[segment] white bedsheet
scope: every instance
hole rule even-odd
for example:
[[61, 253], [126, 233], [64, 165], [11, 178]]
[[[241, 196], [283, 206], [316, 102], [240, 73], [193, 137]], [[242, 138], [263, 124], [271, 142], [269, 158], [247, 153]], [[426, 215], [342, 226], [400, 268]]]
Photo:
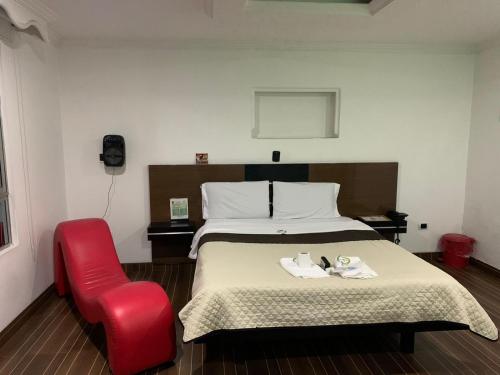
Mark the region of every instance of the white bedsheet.
[[332, 232], [348, 230], [373, 230], [371, 227], [359, 221], [346, 217], [340, 217], [331, 219], [294, 219], [278, 220], [270, 218], [262, 219], [209, 219], [196, 233], [193, 240], [189, 257], [196, 260], [198, 251], [198, 243], [202, 236], [209, 233], [256, 234], [292, 234], [315, 233]]

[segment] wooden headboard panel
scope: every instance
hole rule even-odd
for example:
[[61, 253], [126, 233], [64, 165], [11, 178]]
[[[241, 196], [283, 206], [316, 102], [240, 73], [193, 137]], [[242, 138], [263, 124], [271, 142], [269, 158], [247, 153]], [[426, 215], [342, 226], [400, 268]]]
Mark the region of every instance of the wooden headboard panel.
[[398, 163], [324, 163], [320, 164], [238, 164], [180, 165], [149, 165], [150, 206], [151, 222], [158, 222], [170, 220], [170, 198], [189, 198], [189, 217], [198, 227], [203, 223], [201, 208], [201, 192], [200, 185], [205, 182], [230, 182], [250, 180], [267, 180], [323, 182], [334, 182], [342, 184], [338, 200], [339, 211], [344, 216], [355, 217], [361, 215], [385, 214], [389, 210], [396, 208], [398, 170]]

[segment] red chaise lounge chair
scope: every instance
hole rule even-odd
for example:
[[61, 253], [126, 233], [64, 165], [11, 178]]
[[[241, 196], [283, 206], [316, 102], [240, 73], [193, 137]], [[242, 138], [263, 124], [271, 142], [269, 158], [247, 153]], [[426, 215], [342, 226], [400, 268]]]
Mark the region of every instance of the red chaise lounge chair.
[[55, 230], [54, 241], [54, 261], [55, 283], [58, 294], [62, 296], [71, 292], [82, 316], [90, 323], [103, 323], [106, 333], [108, 361], [114, 375], [132, 374], [174, 359], [176, 354], [175, 316], [169, 300], [164, 290], [156, 283], [144, 281], [131, 282], [124, 273], [118, 259], [108, 224], [102, 219], [84, 219], [60, 223]]

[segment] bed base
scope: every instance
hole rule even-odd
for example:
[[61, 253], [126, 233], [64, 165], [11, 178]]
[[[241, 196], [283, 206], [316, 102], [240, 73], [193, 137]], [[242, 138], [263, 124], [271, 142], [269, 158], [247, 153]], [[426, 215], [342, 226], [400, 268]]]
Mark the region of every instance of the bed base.
[[226, 340], [238, 342], [245, 341], [273, 341], [315, 339], [331, 338], [330, 337], [351, 335], [365, 336], [376, 333], [400, 333], [400, 338], [399, 343], [401, 352], [406, 353], [413, 353], [415, 348], [415, 334], [418, 332], [441, 331], [460, 330], [469, 330], [468, 326], [463, 324], [441, 321], [431, 321], [427, 322], [405, 323], [388, 323], [372, 324], [350, 325], [326, 326], [291, 327], [277, 328], [259, 328], [215, 331], [194, 340], [195, 343], [203, 343], [208, 344], [222, 340]]

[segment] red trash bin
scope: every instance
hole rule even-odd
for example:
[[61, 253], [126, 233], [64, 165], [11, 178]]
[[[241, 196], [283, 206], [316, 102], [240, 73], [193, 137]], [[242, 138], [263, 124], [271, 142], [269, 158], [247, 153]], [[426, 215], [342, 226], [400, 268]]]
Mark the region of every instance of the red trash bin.
[[440, 247], [443, 252], [443, 260], [445, 264], [455, 268], [462, 268], [466, 267], [469, 263], [469, 258], [473, 251], [473, 245], [476, 241], [472, 238], [466, 235], [450, 233], [442, 236], [440, 242]]

